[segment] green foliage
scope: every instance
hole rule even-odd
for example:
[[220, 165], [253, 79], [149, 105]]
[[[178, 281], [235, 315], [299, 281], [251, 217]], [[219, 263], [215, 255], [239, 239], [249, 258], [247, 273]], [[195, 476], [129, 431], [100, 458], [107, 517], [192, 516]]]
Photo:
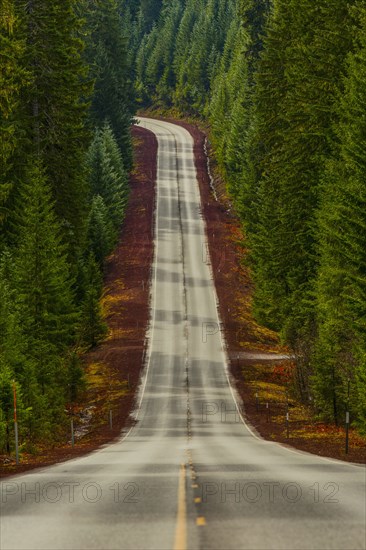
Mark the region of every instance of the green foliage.
[[14, 177], [12, 173], [15, 154], [19, 144], [21, 131], [20, 108], [20, 95], [29, 84], [29, 72], [24, 66], [23, 58], [25, 50], [25, 42], [19, 35], [19, 20], [15, 13], [14, 0], [3, 0], [1, 6], [0, 29], [0, 63], [1, 67], [0, 80], [0, 230], [2, 229], [5, 221], [9, 214], [9, 197], [14, 185]]
[[158, 18], [160, 14], [163, 3], [163, 0], [142, 0], [139, 2], [140, 6], [139, 13], [138, 13], [140, 21], [140, 28], [144, 33], [150, 31], [154, 23]]
[[105, 0], [101, 2], [88, 2], [88, 27], [90, 31], [90, 36], [88, 42], [87, 57], [92, 67], [92, 75], [95, 80], [95, 86], [91, 109], [92, 122], [99, 127], [107, 120], [111, 126], [124, 160], [124, 166], [129, 171], [132, 166], [132, 150], [130, 132], [130, 127], [134, 110], [133, 86], [130, 76], [131, 69], [128, 64], [127, 47], [127, 40], [123, 33], [123, 27], [116, 0]]
[[100, 299], [102, 288], [102, 284], [99, 267], [92, 252], [87, 259], [85, 270], [85, 291], [81, 309], [80, 335], [82, 344], [92, 348], [99, 343], [107, 334], [107, 326], [104, 321], [100, 303]]
[[68, 371], [67, 376], [67, 388], [68, 392], [67, 399], [70, 403], [74, 403], [78, 398], [80, 393], [85, 389], [85, 385], [84, 372], [82, 368], [80, 358], [77, 352], [74, 349], [66, 358], [66, 363]]
[[[329, 153], [334, 134], [332, 127], [338, 86], [341, 79], [345, 56], [351, 45], [350, 36], [344, 25], [348, 7], [338, 2], [284, 2], [277, 0], [268, 22], [263, 51], [259, 61], [256, 76], [257, 89], [254, 99], [254, 118], [252, 150], [249, 154], [252, 167], [244, 187], [242, 210], [246, 219], [252, 253], [257, 290], [255, 307], [259, 319], [281, 330], [286, 340], [296, 349], [298, 338], [309, 338], [312, 332], [314, 313], [313, 286], [317, 265], [317, 249], [315, 235], [319, 182], [324, 169], [324, 159]], [[329, 56], [329, 46], [334, 55]]]
[[155, 95], [167, 103], [169, 103], [175, 84], [175, 77], [173, 69], [173, 62], [175, 39], [182, 12], [182, 7], [179, 0], [174, 0], [162, 9], [162, 24], [154, 28], [147, 46], [154, 44], [147, 58], [145, 78], [151, 89], [151, 93]]
[[366, 356], [365, 209], [365, 167], [366, 10], [362, 2], [335, 0], [188, 0], [181, 2], [164, 3], [153, 24], [138, 33], [140, 46], [135, 51], [136, 83], [141, 102], [173, 106], [181, 112], [206, 118], [210, 124], [210, 137], [220, 169], [228, 184], [228, 190], [245, 229], [250, 265], [255, 285], [254, 314], [258, 321], [278, 331], [297, 357], [298, 390], [304, 401], [315, 402], [317, 411], [326, 418], [341, 422], [347, 407], [357, 425], [366, 430]]
[[68, 343], [72, 342], [75, 329], [76, 315], [71, 287], [70, 271], [61, 237], [61, 230], [54, 211], [54, 204], [51, 197], [51, 191], [42, 168], [35, 166], [29, 170], [29, 176], [21, 188], [18, 209], [18, 247], [16, 257], [14, 261], [14, 277], [17, 293], [17, 301], [21, 311], [23, 328], [34, 342], [33, 348], [36, 354], [38, 342], [46, 342], [59, 351], [64, 350]]
[[117, 241], [127, 202], [128, 192], [128, 179], [121, 154], [112, 130], [109, 124], [105, 123], [101, 130], [97, 129], [87, 156], [87, 163], [90, 180], [91, 204], [88, 222], [87, 239], [89, 255], [84, 263], [82, 287], [84, 290], [81, 305], [80, 337], [83, 345], [93, 347], [105, 337], [107, 328], [103, 319], [100, 303], [102, 289], [101, 280], [101, 274], [107, 257], [111, 252]]
[[213, 0], [188, 0], [184, 3], [176, 0], [172, 2], [164, 2], [158, 19], [155, 19], [150, 31], [141, 35], [136, 53], [136, 85], [141, 101], [149, 102], [152, 98], [155, 102], [162, 102], [168, 105], [174, 104], [184, 111], [203, 114], [209, 103], [211, 82], [215, 75], [216, 68], [225, 45], [226, 35], [236, 11], [236, 0], [227, 0], [220, 2]]
[[[22, 22], [20, 30], [25, 42], [23, 60], [31, 75], [31, 85], [25, 88], [21, 96], [22, 110], [22, 129], [25, 133], [24, 143], [16, 158], [21, 167], [27, 166], [27, 158], [40, 157], [51, 186], [56, 211], [62, 226], [63, 238], [69, 247], [69, 252], [73, 257], [82, 245], [84, 235], [87, 212], [87, 192], [85, 176], [83, 172], [83, 160], [89, 140], [89, 132], [85, 124], [91, 87], [87, 80], [87, 67], [83, 58], [85, 28], [76, 13], [77, 0], [56, 0], [50, 3], [46, 0], [30, 1], [16, 0], [17, 13]], [[25, 176], [22, 168], [19, 175], [20, 180]]]
[[12, 422], [14, 414], [13, 397], [13, 387], [12, 374], [9, 369], [2, 367], [0, 370], [0, 450], [5, 451], [9, 453], [12, 446]]
[[124, 166], [122, 156], [118, 148], [117, 142], [109, 125], [105, 124], [102, 130], [97, 130], [93, 141], [88, 152], [87, 159], [87, 163], [90, 175], [90, 188], [92, 197], [98, 195], [102, 198], [107, 211], [108, 219], [111, 223], [114, 233], [113, 241], [117, 234], [123, 220], [128, 196], [128, 176]]
[[366, 126], [365, 122], [366, 80], [366, 9], [360, 4], [352, 13], [354, 20], [353, 30], [355, 39], [355, 50], [348, 55], [345, 75], [343, 80], [342, 93], [339, 92], [334, 129], [338, 138], [327, 161], [321, 188], [321, 198], [318, 218], [319, 236], [319, 265], [316, 289], [319, 335], [316, 347], [314, 382], [318, 399], [324, 409], [328, 407], [332, 398], [334, 403], [333, 415], [336, 420], [343, 418], [347, 403], [346, 386], [349, 378], [352, 386], [351, 410], [354, 418], [358, 418], [361, 426], [366, 427], [366, 365], [365, 361], [366, 351], [366, 273], [365, 269], [366, 231], [366, 199], [365, 195], [366, 181]]
[[[36, 166], [29, 170], [28, 180], [24, 182], [20, 191], [17, 220], [18, 236], [18, 244], [11, 269], [11, 283], [18, 318], [21, 319], [21, 332], [24, 339], [24, 354], [26, 359], [18, 378], [23, 381], [25, 390], [30, 406], [34, 407], [35, 415], [32, 431], [37, 433], [41, 430], [43, 435], [51, 436], [56, 424], [61, 426], [60, 420], [63, 415], [63, 400], [66, 372], [62, 365], [62, 357], [75, 338], [78, 316], [74, 303], [70, 273], [65, 248], [61, 240], [61, 230], [55, 214], [50, 187], [46, 181], [43, 169]], [[33, 377], [29, 380], [25, 380], [25, 374], [30, 371]]]
[[248, 36], [246, 31], [242, 26], [239, 18], [234, 18], [229, 29], [226, 43], [217, 73], [212, 85], [212, 96], [209, 109], [209, 119], [211, 123], [213, 140], [218, 160], [220, 164], [225, 170], [230, 188], [235, 188], [236, 181], [239, 175], [241, 176], [245, 152], [243, 134], [246, 130], [249, 119], [248, 115], [250, 108], [245, 88], [247, 79], [248, 68], [247, 59], [245, 54], [248, 43]]
[[93, 253], [98, 264], [101, 268], [103, 267], [105, 258], [109, 255], [112, 250], [115, 239], [114, 238], [114, 229], [110, 219], [110, 215], [102, 197], [99, 195], [95, 195], [93, 199], [88, 225], [88, 235], [89, 248]]
[[100, 342], [107, 330], [101, 309], [102, 275], [106, 260], [116, 243], [128, 200], [128, 173], [133, 163], [130, 127], [135, 108], [133, 79], [140, 103], [173, 106], [182, 112], [208, 119], [211, 127], [210, 138], [230, 194], [245, 229], [255, 287], [254, 314], [259, 321], [279, 331], [298, 358], [298, 390], [305, 401], [313, 396], [318, 413], [340, 423], [348, 407], [357, 426], [366, 430], [366, 236], [365, 203], [366, 7], [357, 0], [172, 0], [3, 0], [0, 24], [0, 350], [0, 450], [13, 451], [12, 388], [16, 380], [22, 440], [29, 442], [56, 438], [62, 434], [66, 403], [75, 400], [84, 385], [77, 344], [84, 349]]
[[[65, 437], [65, 404], [76, 399], [83, 388], [83, 373], [78, 350], [95, 344], [107, 334], [100, 306], [102, 290], [102, 268], [116, 241], [124, 216], [128, 195], [128, 171], [131, 166], [131, 140], [129, 132], [134, 103], [125, 35], [133, 39], [132, 18], [139, 15], [138, 2], [130, 2], [124, 19], [125, 1], [54, 0], [2, 0], [0, 24], [0, 385], [0, 452], [12, 452], [14, 439], [12, 393], [15, 380], [18, 397], [19, 432], [22, 448], [36, 449], [39, 442], [54, 442]], [[93, 125], [100, 127], [92, 146]]]

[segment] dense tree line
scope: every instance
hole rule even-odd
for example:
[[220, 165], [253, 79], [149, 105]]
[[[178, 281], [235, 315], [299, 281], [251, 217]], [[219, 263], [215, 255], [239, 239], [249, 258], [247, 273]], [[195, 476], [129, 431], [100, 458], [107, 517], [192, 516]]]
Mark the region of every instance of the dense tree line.
[[116, 243], [128, 196], [128, 173], [132, 165], [130, 130], [134, 106], [127, 42], [121, 5], [115, 0], [1, 0], [0, 15], [0, 367], [0, 451], [10, 451], [13, 446], [13, 389], [17, 390], [20, 434], [23, 447], [29, 449], [41, 442], [64, 437], [67, 405], [76, 399], [84, 381], [79, 357], [85, 349], [96, 344], [107, 333], [100, 306], [104, 263]]
[[0, 28], [0, 450], [12, 450], [13, 385], [17, 388], [21, 441], [28, 446], [63, 436], [67, 405], [75, 399], [82, 384], [81, 351], [96, 344], [107, 333], [100, 307], [104, 262], [115, 245], [128, 197], [127, 175], [133, 163], [129, 130], [136, 96], [141, 105], [170, 106], [187, 115], [205, 118], [211, 125], [210, 137], [220, 168], [245, 230], [255, 288], [254, 315], [260, 322], [280, 332], [296, 356], [296, 388], [303, 401], [312, 404], [319, 415], [340, 423], [347, 407], [355, 424], [366, 430], [366, 269], [365, 170], [366, 8], [360, 0], [102, 0], [1, 0]]
[[220, 167], [228, 183], [228, 188], [244, 226], [250, 250], [250, 265], [255, 284], [254, 313], [259, 321], [278, 331], [297, 356], [296, 387], [303, 400], [314, 405], [319, 414], [338, 423], [343, 421], [346, 408], [350, 408], [353, 421], [366, 430], [366, 209], [365, 98], [366, 82], [366, 7], [358, 0], [211, 0], [148, 2], [153, 14], [148, 25], [141, 24], [144, 1], [131, 11], [130, 47], [133, 52], [137, 93], [143, 105], [173, 106], [182, 113], [206, 118], [211, 124], [211, 138]]

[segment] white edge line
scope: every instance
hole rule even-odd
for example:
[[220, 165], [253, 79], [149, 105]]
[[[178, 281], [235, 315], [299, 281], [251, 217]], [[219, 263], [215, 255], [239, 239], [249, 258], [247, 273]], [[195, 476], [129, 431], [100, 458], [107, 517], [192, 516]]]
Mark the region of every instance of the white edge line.
[[[290, 448], [286, 445], [279, 442], [271, 441], [265, 439], [261, 436], [257, 434], [247, 421], [241, 412], [241, 408], [238, 402], [237, 395], [237, 390], [233, 387], [229, 365], [228, 351], [225, 336], [222, 329], [222, 323], [219, 310], [219, 303], [211, 259], [211, 255], [210, 244], [208, 238], [207, 225], [202, 208], [202, 218], [204, 226], [205, 238], [205, 244], [209, 251], [208, 265], [211, 273], [211, 277], [213, 281], [213, 290], [216, 307], [216, 311], [223, 353], [225, 361], [224, 366], [225, 373], [230, 391], [237, 411], [242, 422], [246, 428], [254, 438], [264, 444], [268, 444], [277, 446], [291, 453], [298, 455], [304, 455], [335, 464], [341, 464], [345, 466], [352, 466], [358, 468], [365, 468], [366, 464], [360, 464], [322, 456], [311, 453], [294, 448]], [[197, 175], [196, 177], [196, 181], [199, 193], [201, 205], [203, 207], [200, 188]], [[190, 134], [191, 137], [194, 145], [194, 137]]]
[[[335, 464], [346, 466], [352, 466], [356, 468], [366, 468], [365, 464], [354, 463], [326, 457], [289, 447], [279, 442], [271, 441], [265, 439], [256, 433], [241, 413], [241, 408], [238, 402], [236, 389], [232, 384], [226, 340], [222, 328], [222, 324], [219, 311], [219, 304], [210, 253], [208, 265], [213, 283], [213, 290], [216, 307], [216, 311], [224, 359], [224, 369], [228, 384], [236, 408], [243, 424], [252, 436], [263, 444], [277, 446], [291, 453], [298, 455], [304, 455]], [[153, 298], [151, 310], [154, 312], [152, 322], [148, 330], [149, 335], [148, 340], [148, 357], [144, 380], [140, 392], [140, 396], [134, 417], [135, 421], [138, 419], [147, 383], [151, 362], [151, 353], [156, 315], [155, 301], [156, 299], [152, 291], [155, 286], [156, 288], [157, 274], [158, 241], [156, 221], [158, 220], [159, 202], [159, 193], [158, 176], [160, 164], [159, 153], [159, 140], [157, 139], [158, 143], [157, 158], [156, 195], [156, 208], [154, 214], [154, 230], [155, 236], [154, 265], [154, 281], [149, 288]], [[144, 118], [159, 127], [159, 122], [163, 124], [169, 124], [185, 131], [191, 137], [193, 145], [193, 158], [195, 161], [194, 148], [194, 139], [190, 132], [181, 126], [154, 119], [148, 119], [148, 117], [142, 117], [137, 119], [140, 126], [150, 130], [144, 126]], [[201, 209], [204, 232], [205, 243], [210, 251], [208, 237], [206, 220]], [[127, 439], [135, 427], [134, 424], [123, 437], [117, 441], [121, 443]], [[196, 184], [198, 188], [201, 208], [202, 205], [201, 193], [196, 170]], [[107, 447], [103, 447], [95, 452], [101, 451]], [[153, 132], [156, 138], [158, 136]]]
[[[208, 258], [208, 265], [213, 283], [213, 290], [216, 307], [216, 311], [224, 359], [224, 369], [230, 391], [241, 421], [253, 437], [262, 443], [275, 445], [293, 454], [317, 458], [335, 464], [360, 468], [365, 468], [364, 464], [353, 463], [321, 456], [295, 449], [290, 448], [278, 442], [269, 441], [256, 434], [246, 421], [242, 414], [236, 397], [237, 391], [231, 383], [226, 340], [222, 331], [219, 310], [219, 305], [210, 253]], [[136, 410], [130, 414], [137, 421], [140, 412], [149, 374], [151, 362], [151, 353], [156, 316], [155, 297], [152, 292], [157, 280], [157, 272], [158, 242], [156, 221], [158, 220], [159, 202], [159, 193], [158, 176], [160, 164], [159, 153], [159, 140], [157, 139], [158, 145], [157, 151], [156, 192], [155, 198], [156, 206], [154, 213], [154, 259], [153, 267], [154, 273], [153, 284], [150, 284], [150, 295], [153, 295], [152, 307], [149, 309], [154, 311], [153, 319], [147, 331], [149, 335], [147, 338], [148, 342], [148, 358], [143, 382], [140, 386], [140, 396]], [[42, 473], [50, 468], [74, 462], [85, 457], [82, 456], [73, 458], [64, 462], [59, 462], [49, 466], [41, 466], [33, 471], [15, 473], [7, 477], [7, 479], [29, 475]], [[129, 436], [135, 427], [133, 424], [127, 432], [117, 441], [106, 444], [90, 453], [95, 454], [102, 452], [111, 445], [124, 442]], [[206, 221], [201, 208], [205, 242], [210, 252], [208, 238]], [[165, 122], [145, 117], [137, 117], [137, 125], [149, 130], [146, 126], [142, 126], [144, 119], [154, 122]], [[196, 182], [198, 189], [200, 201], [200, 206], [202, 207], [201, 193], [196, 170]], [[194, 146], [194, 139], [188, 130], [178, 125], [167, 123], [177, 127], [186, 131], [191, 138]], [[195, 161], [194, 149], [193, 147], [193, 158]], [[151, 130], [156, 137], [158, 136]]]
[[[157, 285], [157, 263], [159, 244], [157, 223], [159, 211], [159, 193], [158, 176], [160, 168], [160, 158], [159, 151], [160, 147], [159, 143], [158, 136], [153, 132], [157, 141], [157, 158], [156, 181], [155, 180], [156, 192], [155, 199], [156, 207], [154, 211], [154, 223], [153, 221], [154, 233], [153, 237], [155, 245], [154, 248], [154, 259], [153, 266], [154, 276], [150, 285], [150, 296], [152, 296], [150, 312], [153, 311], [153, 315], [150, 318], [150, 325], [147, 332], [148, 332], [147, 361], [143, 382], [140, 386], [138, 404], [135, 410], [129, 415], [137, 422], [141, 409], [142, 403], [144, 396], [151, 364], [151, 354], [153, 342], [154, 330], [156, 322], [156, 296], [153, 290]], [[135, 427], [133, 424], [128, 431], [119, 441], [121, 443], [127, 439]], [[139, 126], [149, 130], [144, 124], [144, 121], [137, 117], [138, 125]]]
[[[128, 416], [137, 422], [140, 411], [147, 383], [151, 360], [151, 353], [156, 314], [155, 297], [152, 291], [153, 287], [156, 286], [157, 276], [157, 265], [156, 261], [158, 254], [158, 243], [156, 221], [158, 217], [159, 204], [158, 199], [159, 194], [158, 175], [160, 165], [159, 156], [159, 140], [157, 139], [158, 144], [157, 153], [157, 161], [156, 180], [155, 184], [156, 188], [156, 193], [155, 197], [156, 207], [154, 211], [154, 220], [153, 224], [154, 230], [154, 260], [153, 264], [154, 276], [150, 283], [150, 296], [154, 296], [151, 302], [150, 313], [153, 309], [153, 318], [151, 324], [151, 316], [149, 316], [150, 323], [147, 332], [150, 335], [145, 337], [148, 341], [147, 352], [147, 362], [143, 381], [140, 385], [139, 391], [140, 397], [137, 401], [137, 406]], [[66, 461], [60, 462], [47, 466], [40, 466], [27, 472], [16, 472], [5, 479], [12, 479], [26, 475], [38, 474], [44, 471], [49, 471], [49, 468], [56, 467], [65, 464], [69, 464], [82, 459], [89, 455], [103, 452], [109, 447], [118, 443], [124, 442], [129, 436], [135, 427], [133, 424], [125, 434], [116, 441], [107, 443], [85, 455], [72, 458]], [[148, 129], [141, 125], [141, 120], [137, 118], [139, 126]], [[156, 138], [158, 136], [153, 132]], [[152, 285], [152, 280], [154, 281]]]
[[[211, 259], [211, 252], [210, 252], [208, 266], [211, 274], [211, 278], [213, 282], [213, 290], [216, 307], [216, 312], [224, 358], [224, 369], [228, 384], [236, 408], [243, 424], [252, 436], [263, 444], [277, 446], [289, 452], [300, 456], [305, 455], [310, 458], [311, 457], [317, 458], [330, 463], [346, 466], [352, 466], [358, 468], [365, 468], [365, 464], [353, 463], [321, 456], [294, 448], [290, 448], [286, 445], [279, 442], [271, 441], [265, 439], [254, 431], [241, 412], [241, 408], [238, 402], [237, 391], [233, 386], [231, 377], [226, 339], [222, 329], [222, 322], [220, 318], [219, 307], [219, 303]], [[177, 126], [180, 130], [184, 130], [190, 137], [193, 145], [192, 149], [193, 159], [195, 162], [194, 145], [194, 139], [188, 130], [178, 125], [160, 120], [150, 119], [147, 117], [140, 117], [149, 121], [159, 127], [160, 121], [160, 128], [167, 124], [173, 126]], [[210, 251], [208, 237], [206, 220], [203, 214], [201, 193], [196, 170], [196, 183], [199, 195], [204, 232], [205, 243]], [[143, 398], [150, 366], [151, 356], [149, 352], [148, 362], [144, 384], [140, 401], [138, 406], [136, 419], [138, 418]], [[158, 243], [158, 239], [156, 239], [154, 264], [155, 270], [155, 285], [157, 270], [155, 261], [157, 257]], [[158, 195], [159, 187], [157, 184], [157, 193], [156, 195], [157, 207], [155, 212], [157, 220], [158, 208]], [[126, 435], [120, 441], [124, 441], [135, 427], [133, 425]], [[159, 170], [159, 156], [158, 154], [157, 171], [157, 175]], [[154, 314], [153, 327], [155, 323], [155, 316], [156, 312], [154, 307]], [[149, 349], [151, 348], [152, 338], [149, 341]], [[140, 124], [142, 119], [138, 119]]]

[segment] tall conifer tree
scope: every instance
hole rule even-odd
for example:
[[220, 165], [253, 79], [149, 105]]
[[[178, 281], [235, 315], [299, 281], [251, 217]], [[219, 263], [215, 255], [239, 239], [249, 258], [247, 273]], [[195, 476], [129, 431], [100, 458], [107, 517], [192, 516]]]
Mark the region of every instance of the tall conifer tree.
[[95, 87], [91, 109], [93, 122], [98, 126], [102, 126], [106, 120], [111, 126], [121, 151], [126, 169], [129, 170], [132, 166], [132, 149], [130, 131], [134, 109], [134, 103], [132, 83], [128, 63], [128, 56], [126, 51], [127, 39], [123, 34], [120, 16], [116, 0], [105, 0], [101, 2], [89, 2], [89, 9], [88, 24], [90, 31], [90, 36], [87, 57], [93, 69], [92, 73], [95, 80]]
[[[321, 189], [318, 232], [320, 261], [317, 284], [318, 339], [316, 349], [314, 382], [319, 406], [329, 417], [339, 421], [344, 417], [345, 409], [350, 408], [354, 418], [358, 418], [359, 425], [366, 430], [366, 265], [365, 253], [366, 247], [366, 154], [366, 132], [365, 113], [366, 91], [366, 8], [360, 4], [351, 11], [354, 18], [353, 31], [355, 51], [348, 56], [346, 75], [344, 79], [344, 90], [340, 90], [337, 110], [338, 120], [335, 124], [335, 131], [338, 139], [334, 145], [332, 156], [328, 159]], [[348, 386], [349, 380], [351, 385], [351, 402], [348, 404]]]
[[21, 23], [15, 9], [14, 0], [2, 0], [0, 16], [0, 63], [1, 67], [0, 78], [0, 236], [0, 242], [6, 238], [4, 234], [5, 228], [4, 223], [9, 214], [11, 208], [10, 197], [15, 180], [14, 169], [14, 161], [17, 149], [20, 145], [20, 139], [24, 133], [24, 128], [21, 127], [21, 107], [20, 100], [21, 94], [29, 84], [29, 71], [24, 65], [25, 43], [24, 39], [21, 35]]
[[70, 245], [70, 250], [73, 254], [82, 244], [85, 229], [87, 188], [83, 168], [83, 160], [89, 140], [89, 134], [85, 125], [91, 85], [87, 81], [87, 68], [82, 57], [84, 46], [84, 34], [83, 24], [76, 14], [77, 0], [56, 0], [52, 2], [45, 0], [15, 0], [18, 12], [24, 20], [23, 31], [26, 38], [26, 50], [25, 59], [32, 76], [32, 85], [23, 93], [24, 119], [29, 144], [22, 152], [23, 158], [39, 156], [44, 166], [46, 175], [50, 182], [57, 213], [62, 226], [65, 241]]
[[62, 357], [68, 347], [74, 342], [78, 317], [74, 304], [70, 272], [66, 257], [65, 247], [61, 241], [61, 229], [55, 213], [49, 185], [46, 180], [44, 170], [38, 166], [28, 169], [29, 175], [20, 192], [18, 211], [18, 240], [19, 244], [14, 257], [14, 271], [12, 279], [16, 298], [16, 306], [22, 321], [22, 331], [26, 339], [26, 357], [34, 363], [37, 382], [39, 386], [43, 402], [43, 415], [50, 413], [47, 418], [50, 430], [57, 420], [64, 403], [64, 394], [66, 379], [66, 372], [62, 365]]

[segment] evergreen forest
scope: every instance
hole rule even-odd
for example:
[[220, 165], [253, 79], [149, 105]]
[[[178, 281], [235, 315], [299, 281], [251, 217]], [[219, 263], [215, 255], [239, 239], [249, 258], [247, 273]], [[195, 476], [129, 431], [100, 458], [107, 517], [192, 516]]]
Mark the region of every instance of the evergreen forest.
[[41, 442], [54, 442], [64, 437], [68, 406], [83, 388], [82, 353], [105, 338], [106, 330], [100, 306], [105, 261], [116, 245], [128, 198], [128, 176], [133, 164], [130, 128], [137, 109], [171, 109], [183, 116], [206, 121], [210, 128], [210, 141], [231, 200], [243, 226], [249, 255], [242, 260], [248, 263], [254, 283], [254, 316], [258, 322], [278, 332], [296, 358], [296, 384], [298, 395], [324, 419], [341, 425], [348, 409], [354, 425], [366, 432], [366, 4], [358, 0], [139, 0], [0, 0], [0, 451], [9, 452], [13, 446], [13, 391], [17, 392], [21, 439], [29, 449]]
[[10, 452], [14, 445], [13, 396], [16, 391], [20, 441], [24, 450], [36, 449], [37, 445], [64, 441], [68, 411], [84, 384], [81, 360], [83, 352], [98, 343], [106, 334], [100, 303], [104, 262], [116, 244], [128, 197], [128, 177], [132, 164], [131, 124], [134, 114], [134, 96], [127, 42], [120, 6], [115, 0], [1, 0], [0, 21], [0, 377], [0, 452]]
[[361, 0], [181, 0], [132, 2], [125, 0], [124, 5], [129, 32], [129, 50], [133, 65], [137, 100], [142, 107], [171, 108], [183, 116], [202, 119], [210, 124], [210, 137], [220, 172], [227, 183], [230, 196], [243, 225], [249, 257], [242, 260], [249, 264], [255, 286], [254, 314], [257, 321], [278, 332], [296, 358], [296, 389], [303, 402], [312, 406], [320, 417], [340, 425], [344, 423], [346, 409], [350, 411], [353, 424], [366, 431], [366, 5]]

